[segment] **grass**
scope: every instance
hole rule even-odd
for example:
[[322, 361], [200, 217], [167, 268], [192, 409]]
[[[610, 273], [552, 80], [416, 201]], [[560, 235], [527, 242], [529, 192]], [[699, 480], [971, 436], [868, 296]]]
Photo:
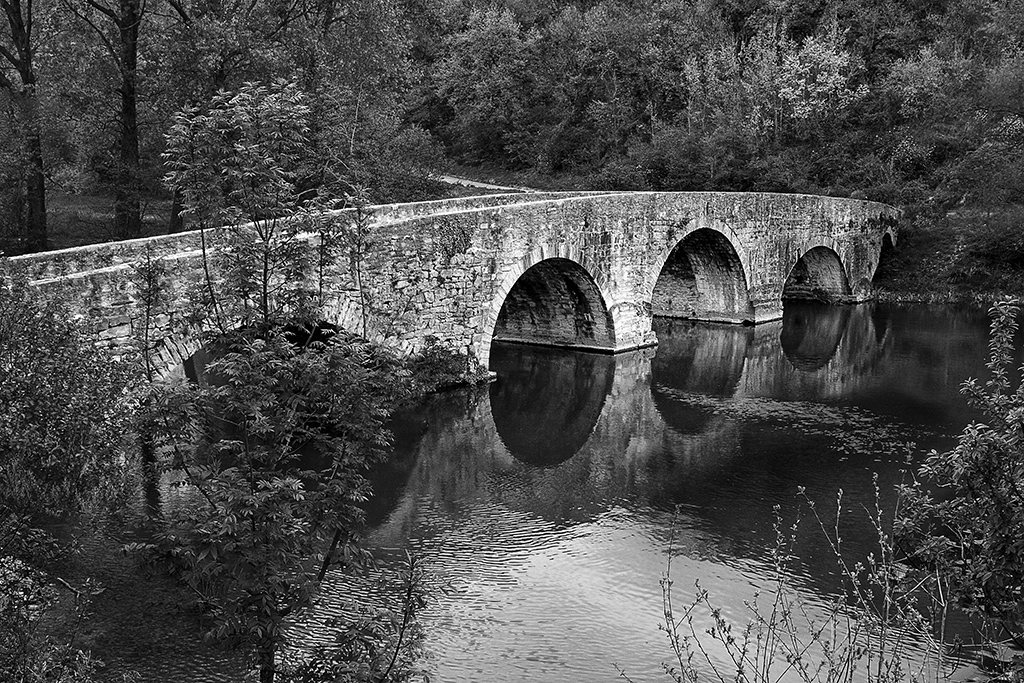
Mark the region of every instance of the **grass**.
[[[47, 195], [47, 223], [51, 250], [118, 240], [114, 225], [113, 198], [97, 195], [71, 194], [51, 190]], [[148, 199], [143, 206], [144, 216], [142, 237], [164, 234], [168, 232], [171, 203], [169, 198]]]

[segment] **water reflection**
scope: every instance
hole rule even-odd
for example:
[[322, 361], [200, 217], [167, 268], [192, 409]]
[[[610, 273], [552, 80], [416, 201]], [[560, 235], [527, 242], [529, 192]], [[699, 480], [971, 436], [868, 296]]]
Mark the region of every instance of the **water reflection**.
[[653, 401], [662, 419], [679, 434], [697, 434], [709, 428], [714, 416], [713, 410], [699, 402], [675, 400], [677, 396], [685, 394], [728, 396], [735, 393], [744, 369], [745, 361], [755, 331], [754, 327], [734, 325], [719, 325], [666, 318], [657, 318], [654, 325], [659, 341], [659, 350], [652, 363], [653, 380], [651, 386]]
[[589, 438], [611, 390], [616, 360], [610, 355], [591, 353], [570, 353], [554, 348], [532, 347], [526, 355], [519, 346], [496, 343], [491, 350], [491, 369], [497, 373], [497, 379], [490, 387], [491, 413], [499, 436], [510, 453], [521, 462], [543, 467], [555, 465], [573, 456]]
[[[637, 680], [656, 675], [665, 656], [663, 637], [657, 630], [664, 553], [672, 536], [679, 553], [673, 577], [686, 591], [697, 578], [736, 616], [764, 575], [766, 554], [773, 541], [773, 505], [792, 515], [800, 485], [826, 509], [841, 486], [847, 510], [874, 505], [873, 474], [877, 473], [885, 505], [907, 454], [948, 446], [969, 416], [957, 388], [964, 378], [981, 373], [987, 345], [986, 318], [975, 310], [862, 306], [835, 309], [803, 305], [789, 309], [781, 323], [751, 327], [659, 321], [660, 347], [613, 357], [518, 346], [494, 351], [500, 380], [485, 391], [448, 393], [429, 400], [398, 443], [406, 464], [389, 496], [393, 506], [370, 536], [381, 549], [415, 546], [457, 590], [440, 598], [425, 624], [437, 680], [614, 680], [613, 661], [624, 665]], [[800, 538], [797, 587], [820, 605], [835, 587], [834, 562], [823, 538], [808, 527]], [[853, 553], [866, 553], [872, 542], [871, 527], [862, 516], [843, 525], [844, 540]]]
[[823, 307], [803, 302], [792, 302], [784, 308], [782, 332], [780, 342], [783, 352], [794, 368], [809, 372], [814, 372], [826, 366], [835, 355], [849, 322], [851, 308], [847, 306], [835, 306]]

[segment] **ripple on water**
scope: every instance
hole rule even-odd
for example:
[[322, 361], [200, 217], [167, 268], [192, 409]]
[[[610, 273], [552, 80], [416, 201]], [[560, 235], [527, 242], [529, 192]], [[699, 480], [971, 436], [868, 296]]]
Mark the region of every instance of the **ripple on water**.
[[658, 385], [656, 390], [676, 402], [701, 408], [709, 412], [742, 422], [752, 423], [759, 422], [780, 425], [805, 435], [825, 437], [834, 440], [831, 445], [834, 450], [850, 455], [862, 455], [866, 454], [889, 455], [897, 452], [902, 460], [907, 453], [915, 448], [918, 441], [945, 434], [928, 427], [899, 422], [888, 416], [882, 417], [868, 410], [854, 406], [793, 400], [782, 400], [766, 397], [724, 397], [693, 393]]

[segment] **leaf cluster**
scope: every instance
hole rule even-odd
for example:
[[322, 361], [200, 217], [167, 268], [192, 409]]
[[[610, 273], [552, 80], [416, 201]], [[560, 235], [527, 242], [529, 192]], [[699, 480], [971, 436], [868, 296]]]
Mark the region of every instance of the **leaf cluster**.
[[4, 406], [0, 419], [0, 505], [37, 515], [59, 515], [76, 510], [87, 503], [113, 495], [129, 481], [129, 460], [125, 439], [138, 400], [133, 390], [136, 379], [129, 362], [115, 360], [94, 345], [86, 332], [72, 317], [58, 296], [44, 301], [30, 289], [24, 278], [0, 266], [0, 318], [0, 405]]

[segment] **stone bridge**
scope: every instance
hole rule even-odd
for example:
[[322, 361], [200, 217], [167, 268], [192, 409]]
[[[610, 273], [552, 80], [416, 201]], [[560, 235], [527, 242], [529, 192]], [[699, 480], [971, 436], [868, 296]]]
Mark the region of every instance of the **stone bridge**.
[[[357, 260], [350, 252], [335, 258], [322, 285], [325, 321], [413, 352], [430, 334], [488, 367], [492, 339], [618, 352], [657, 344], [651, 321], [655, 315], [741, 323], [759, 323], [780, 318], [785, 298], [816, 298], [840, 303], [867, 300], [883, 246], [896, 243], [896, 209], [879, 203], [821, 196], [756, 193], [556, 193], [514, 194], [370, 207], [367, 240]], [[201, 331], [186, 325], [188, 306], [205, 274], [199, 231], [42, 253], [13, 259], [40, 290], [62, 290], [74, 309], [115, 352], [136, 344], [141, 317], [138, 266], [148, 258], [160, 262], [166, 274], [164, 304], [151, 319], [151, 351], [161, 375], [172, 373], [198, 348]], [[352, 211], [336, 211], [328, 219], [353, 224]], [[206, 231], [205, 239], [215, 244], [217, 231]]]

